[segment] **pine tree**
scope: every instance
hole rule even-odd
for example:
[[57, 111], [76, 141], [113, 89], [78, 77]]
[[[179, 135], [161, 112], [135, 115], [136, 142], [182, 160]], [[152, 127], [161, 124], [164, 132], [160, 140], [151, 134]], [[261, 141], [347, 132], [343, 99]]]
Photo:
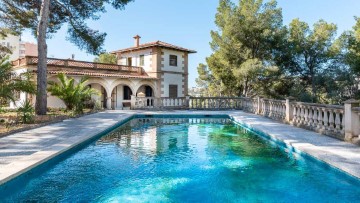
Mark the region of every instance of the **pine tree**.
[[277, 7], [277, 2], [274, 0], [265, 3], [261, 0], [239, 0], [239, 4], [235, 5], [231, 0], [221, 0], [218, 9], [215, 22], [219, 30], [211, 32], [212, 40], [211, 47], [214, 52], [211, 56], [207, 58], [207, 62], [214, 77], [222, 82], [227, 89], [223, 92], [228, 95], [249, 96], [256, 94], [254, 91], [257, 87], [264, 72], [270, 71], [274, 69], [273, 65], [273, 51], [284, 32], [284, 28], [282, 24], [282, 14], [281, 9]]

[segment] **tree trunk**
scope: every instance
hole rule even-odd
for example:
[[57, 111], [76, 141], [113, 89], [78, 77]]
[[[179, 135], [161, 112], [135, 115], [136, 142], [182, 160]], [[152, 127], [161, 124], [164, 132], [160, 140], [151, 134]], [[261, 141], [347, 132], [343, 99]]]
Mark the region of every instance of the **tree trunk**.
[[248, 80], [247, 76], [244, 82], [243, 95], [245, 97], [247, 97], [248, 91]]
[[40, 19], [37, 30], [38, 52], [38, 56], [37, 79], [37, 91], [35, 109], [37, 115], [46, 115], [47, 109], [47, 90], [46, 92], [47, 84], [47, 51], [46, 36], [48, 24], [49, 14], [50, 0], [42, 0], [41, 8], [40, 13]]
[[312, 97], [311, 99], [314, 104], [316, 101], [316, 91], [315, 80], [315, 76], [314, 69], [312, 68], [310, 69], [311, 79], [311, 85], [312, 93]]
[[315, 80], [313, 75], [312, 78], [312, 102], [315, 103], [316, 101], [316, 93]]

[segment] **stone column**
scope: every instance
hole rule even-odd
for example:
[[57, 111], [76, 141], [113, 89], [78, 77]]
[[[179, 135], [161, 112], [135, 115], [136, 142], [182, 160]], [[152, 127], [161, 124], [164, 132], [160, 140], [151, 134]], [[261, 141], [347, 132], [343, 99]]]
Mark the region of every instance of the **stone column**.
[[187, 94], [186, 99], [185, 107], [188, 108], [190, 107], [190, 96], [188, 95]]
[[285, 113], [286, 113], [285, 122], [290, 124], [292, 120], [294, 115], [293, 114], [294, 109], [292, 108], [291, 103], [292, 101], [293, 103], [294, 99], [293, 97], [288, 97], [287, 99], [286, 97], [286, 101], [285, 108], [286, 106]]
[[112, 97], [110, 96], [111, 97], [107, 97], [107, 102], [106, 100], [107, 104], [107, 108], [108, 110], [112, 110], [112, 106], [111, 108], [112, 104]]
[[345, 119], [345, 140], [347, 141], [351, 141], [355, 136], [359, 136], [360, 132], [360, 124], [359, 117], [358, 113], [353, 111], [352, 108], [355, 107], [359, 107], [359, 101], [352, 99], [344, 102], [344, 118], [342, 119]]
[[258, 95], [257, 100], [257, 109], [256, 114], [260, 115], [261, 111], [261, 107], [260, 102], [261, 104], [261, 99]]
[[132, 110], [136, 108], [135, 104], [136, 102], [136, 96], [135, 95], [131, 95], [131, 107], [130, 107]]

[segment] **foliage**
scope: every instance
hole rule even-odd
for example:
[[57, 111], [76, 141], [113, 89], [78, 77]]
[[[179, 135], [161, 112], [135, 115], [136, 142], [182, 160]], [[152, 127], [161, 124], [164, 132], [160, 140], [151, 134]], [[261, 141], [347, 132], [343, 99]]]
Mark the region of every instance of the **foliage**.
[[26, 124], [33, 123], [34, 121], [34, 109], [32, 103], [29, 101], [27, 100], [22, 103], [22, 106], [17, 109], [18, 116], [20, 119], [22, 123]]
[[300, 101], [339, 104], [348, 99], [356, 97], [360, 98], [359, 89], [360, 63], [360, 18], [355, 18], [356, 24], [351, 31], [344, 32], [340, 37], [336, 38], [337, 25], [320, 20], [311, 28], [308, 24], [297, 19], [292, 20], [289, 26], [283, 26], [282, 19], [282, 13], [275, 0], [266, 1], [258, 0], [239, 0], [239, 4], [235, 5], [232, 0], [220, 0], [218, 11], [215, 17], [215, 23], [219, 29], [211, 32], [212, 41], [210, 43], [213, 52], [207, 59], [207, 65], [201, 63], [198, 68], [199, 76], [197, 80], [198, 87], [208, 96], [245, 96], [249, 97], [256, 96], [279, 99], [291, 96]]
[[344, 50], [345, 50], [344, 56], [344, 60], [347, 65], [359, 76], [360, 76], [360, 18], [355, 17], [356, 23], [352, 30], [347, 32], [343, 33], [340, 39], [340, 47]]
[[311, 30], [307, 23], [303, 22], [298, 19], [295, 19], [290, 23], [287, 38], [287, 48], [281, 52], [282, 56], [278, 62], [282, 66], [294, 77], [298, 77], [304, 86], [311, 89], [311, 101], [315, 103], [318, 99], [317, 94], [318, 85], [317, 83], [319, 75], [323, 75], [326, 70], [336, 58], [338, 50], [334, 47], [336, 32], [337, 28], [335, 24], [330, 24], [322, 20], [315, 23], [313, 29]]
[[10, 30], [18, 35], [25, 29], [29, 29], [37, 37], [38, 47], [37, 89], [36, 100], [36, 114], [45, 116], [47, 107], [47, 94], [46, 90], [47, 80], [47, 50], [46, 39], [56, 32], [65, 24], [68, 26], [68, 34], [67, 39], [81, 49], [91, 54], [99, 54], [103, 52], [102, 46], [105, 40], [106, 34], [93, 29], [87, 25], [87, 19], [96, 20], [100, 18], [99, 14], [106, 12], [107, 5], [110, 5], [116, 9], [123, 9], [126, 4], [133, 0], [79, 0], [75, 1], [63, 0], [2, 0], [0, 3], [0, 34], [4, 36], [4, 30]]
[[49, 81], [48, 83], [49, 85], [48, 90], [53, 96], [57, 96], [59, 98], [65, 103], [67, 110], [75, 110], [76, 113], [81, 113], [83, 110], [86, 101], [91, 99], [91, 95], [100, 94], [94, 89], [90, 88], [90, 87], [85, 85], [85, 84], [88, 79], [88, 77], [82, 77], [78, 84], [75, 84], [75, 79], [73, 78], [69, 78], [64, 74], [59, 74], [57, 78], [58, 82], [53, 81]]
[[[64, 24], [68, 24], [68, 40], [76, 45], [81, 49], [93, 54], [97, 54], [102, 52], [101, 46], [103, 45], [106, 34], [90, 28], [86, 23], [87, 19], [96, 20], [100, 18], [99, 13], [105, 13], [107, 4], [109, 4], [116, 9], [123, 9], [126, 4], [133, 0], [95, 0], [97, 1], [89, 0], [72, 1], [64, 0], [51, 0], [49, 10], [47, 36], [48, 37], [57, 32]], [[36, 0], [22, 1], [24, 0], [3, 0], [0, 4], [0, 20], [4, 27], [9, 29], [19, 34], [25, 29], [29, 29], [37, 36], [38, 27], [41, 8], [41, 4], [44, 0], [40, 1]]]
[[94, 104], [93, 110], [98, 111], [103, 109], [103, 108], [100, 101], [95, 101]]
[[206, 97], [213, 96], [222, 96], [221, 94], [223, 87], [221, 83], [212, 76], [210, 71], [208, 67], [207, 66], [203, 64], [199, 64], [198, 68], [197, 69], [199, 77], [196, 80], [197, 85], [200, 89], [200, 92], [199, 92], [201, 96], [208, 96]]
[[104, 53], [102, 54], [101, 54], [93, 60], [95, 61], [93, 62], [100, 63], [113, 64], [117, 64], [117, 59], [116, 55], [108, 53]]
[[[0, 59], [4, 58], [8, 55], [12, 53], [11, 49], [7, 48], [9, 47], [3, 46], [1, 43], [0, 45]], [[4, 39], [8, 34], [12, 34], [9, 30], [0, 26], [0, 39]]]
[[0, 59], [0, 102], [2, 103], [6, 103], [9, 101], [15, 102], [16, 100], [15, 95], [19, 92], [24, 92], [28, 93], [33, 94], [36, 92], [36, 87], [34, 83], [31, 79], [31, 77], [30, 73], [25, 73], [18, 75], [11, 71], [12, 66], [8, 60], [8, 56], [4, 58]]
[[221, 0], [216, 17], [215, 22], [219, 31], [211, 31], [212, 38], [211, 47], [214, 52], [211, 56], [207, 58], [207, 63], [215, 79], [221, 81], [226, 89], [222, 92], [226, 95], [250, 96], [254, 94], [258, 84], [261, 83], [261, 74], [270, 70], [274, 70], [272, 67], [273, 50], [280, 41], [279, 40], [283, 34], [282, 17], [281, 9], [277, 8], [277, 3], [273, 0], [265, 3], [261, 0], [239, 0], [238, 7], [229, 0]]

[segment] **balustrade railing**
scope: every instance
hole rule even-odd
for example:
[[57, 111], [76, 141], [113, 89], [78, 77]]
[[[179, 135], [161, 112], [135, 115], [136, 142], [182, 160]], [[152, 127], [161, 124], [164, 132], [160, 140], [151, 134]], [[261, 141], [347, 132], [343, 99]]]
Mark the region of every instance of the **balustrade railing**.
[[360, 112], [359, 101], [350, 101], [343, 106], [337, 105], [326, 105], [310, 103], [297, 102], [289, 100], [279, 100], [256, 98], [228, 97], [192, 97], [170, 98], [163, 98], [147, 97], [141, 98], [133, 97], [132, 102], [132, 107], [135, 109], [149, 109], [153, 108], [166, 109], [188, 109], [211, 110], [224, 110], [237, 109], [261, 115], [293, 125], [311, 130], [334, 137], [345, 140], [351, 140], [354, 138], [359, 137], [360, 131]]
[[164, 98], [160, 98], [160, 103], [159, 101], [160, 107], [169, 108], [183, 108], [187, 107], [186, 98], [184, 97], [175, 98], [163, 97]]
[[256, 113], [258, 105], [258, 103], [257, 99], [251, 98], [242, 98], [243, 102], [242, 107], [242, 109], [249, 112]]
[[229, 98], [207, 97], [190, 97], [188, 98], [184, 97], [174, 98], [164, 97], [160, 98], [150, 97], [134, 97], [133, 102], [134, 103], [133, 107], [136, 109], [157, 108], [174, 109], [206, 109], [210, 110], [231, 109], [242, 109], [242, 104], [243, 98]]
[[189, 100], [189, 108], [192, 109], [206, 109], [210, 110], [231, 109], [241, 109], [243, 98], [229, 97], [190, 97]]
[[132, 107], [136, 109], [143, 109], [162, 108], [168, 108], [175, 109], [186, 108], [187, 106], [186, 99], [185, 97], [179, 98], [170, 98], [164, 97], [160, 98], [150, 97], [133, 97], [133, 103]]
[[260, 106], [259, 111], [258, 113], [266, 117], [268, 117], [278, 120], [284, 121], [286, 117], [286, 102], [285, 100], [281, 100], [263, 99], [259, 99], [260, 104], [258, 105]]
[[[112, 70], [126, 72], [133, 73], [142, 74], [142, 69], [141, 67], [131, 66], [127, 66], [114, 64], [94, 63], [95, 62], [80, 61], [68, 59], [47, 58], [47, 64], [48, 66], [52, 66], [68, 68], [80, 68], [95, 69]], [[38, 63], [38, 57], [32, 56], [26, 56], [25, 58], [21, 58], [12, 62], [13, 67], [14, 66], [35, 65], [39, 64]]]
[[343, 136], [345, 132], [345, 128], [344, 127], [345, 123], [344, 114], [344, 107], [335, 105], [325, 105], [306, 103], [297, 102], [293, 102], [291, 105], [293, 112], [292, 124], [303, 127], [317, 131], [325, 134], [332, 135], [339, 135]]
[[131, 105], [133, 109], [140, 109], [153, 108], [157, 106], [157, 101], [158, 99], [154, 97], [134, 97], [133, 96], [132, 101], [133, 104]]

